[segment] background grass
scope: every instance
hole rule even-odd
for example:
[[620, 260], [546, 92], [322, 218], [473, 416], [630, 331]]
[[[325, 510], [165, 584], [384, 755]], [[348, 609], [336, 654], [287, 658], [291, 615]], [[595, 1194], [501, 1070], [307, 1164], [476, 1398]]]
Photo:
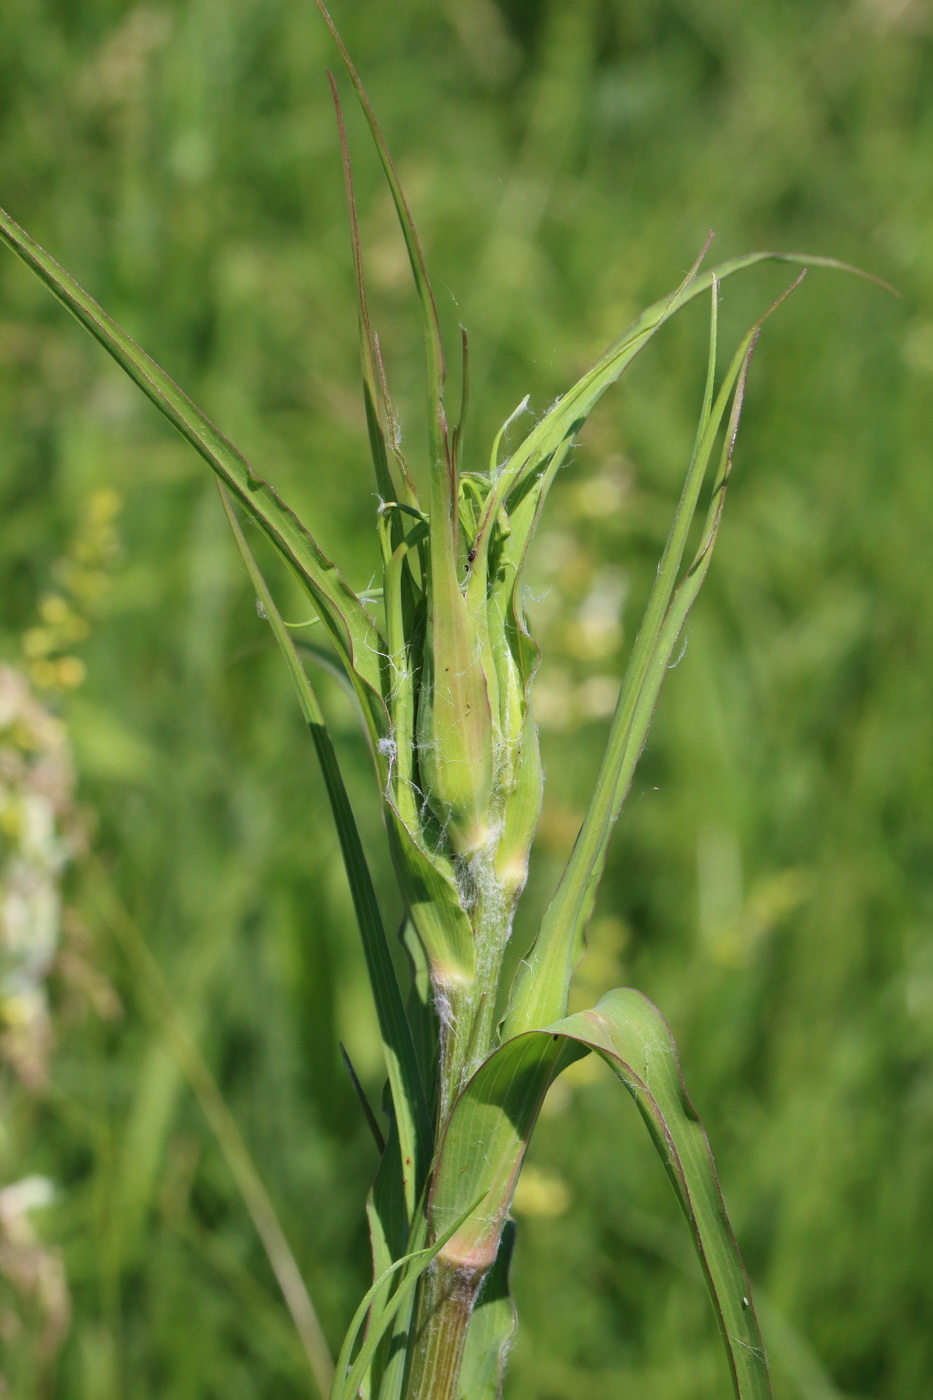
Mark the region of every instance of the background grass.
[[[915, 1400], [933, 1367], [930, 1199], [933, 1188], [933, 731], [929, 540], [933, 509], [933, 26], [921, 0], [734, 5], [724, 0], [360, 1], [335, 11], [399, 161], [448, 325], [471, 329], [474, 409], [467, 452], [482, 464], [495, 429], [527, 391], [542, 410], [646, 302], [677, 284], [712, 227], [719, 258], [754, 247], [803, 248], [858, 262], [898, 285], [902, 299], [817, 271], [769, 326], [757, 353], [722, 543], [621, 822], [579, 988], [580, 1005], [614, 983], [641, 986], [669, 1015], [761, 1303], [779, 1397]], [[55, 703], [69, 727], [96, 851], [121, 902], [158, 957], [260, 1164], [331, 1337], [337, 1342], [368, 1273], [362, 1206], [375, 1155], [336, 1051], [342, 1037], [375, 1094], [379, 1057], [361, 959], [311, 746], [242, 574], [206, 470], [12, 257], [0, 261], [1, 655], [13, 661], [93, 490], [120, 492], [122, 556], [103, 612], [81, 651], [87, 682]], [[336, 59], [307, 0], [193, 0], [132, 6], [117, 0], [7, 0], [0, 11], [0, 198], [275, 480], [360, 587], [375, 561], [374, 510], [355, 373], [356, 331], [338, 155], [324, 69]], [[86, 872], [68, 895], [88, 930], [89, 961], [120, 993], [122, 1015], [102, 1020], [56, 981], [57, 1045], [49, 1088], [30, 1095], [4, 1080], [0, 1176], [48, 1175], [59, 1193], [35, 1223], [64, 1256], [74, 1316], [62, 1351], [42, 1359], [40, 1315], [0, 1338], [10, 1394], [97, 1400], [308, 1394], [301, 1354], [230, 1177], [92, 897], [99, 876]], [[714, 1325], [671, 1194], [633, 1111], [610, 1083], [583, 1075], [552, 1093], [522, 1198], [515, 1286], [523, 1321], [507, 1385], [514, 1400], [713, 1400], [726, 1383]], [[586, 803], [612, 688], [666, 529], [702, 389], [701, 312], [669, 331], [599, 412], [558, 486], [535, 565], [548, 797], [522, 929], [528, 938]], [[372, 299], [413, 456], [421, 444], [419, 354], [402, 247], [359, 123], [352, 123]], [[394, 899], [353, 715], [337, 688], [325, 694], [390, 917]], [[770, 269], [727, 288], [723, 317], [738, 332], [771, 301], [785, 274]]]

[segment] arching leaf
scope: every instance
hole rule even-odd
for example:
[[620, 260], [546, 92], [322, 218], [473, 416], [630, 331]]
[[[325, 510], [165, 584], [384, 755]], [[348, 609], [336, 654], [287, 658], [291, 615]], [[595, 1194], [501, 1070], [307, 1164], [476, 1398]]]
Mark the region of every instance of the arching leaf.
[[510, 1040], [493, 1053], [471, 1079], [457, 1101], [441, 1149], [431, 1193], [430, 1212], [434, 1237], [446, 1233], [474, 1199], [483, 1198], [437, 1254], [440, 1268], [478, 1270], [493, 1263], [524, 1156], [544, 1096], [552, 1080], [568, 1063], [591, 1050], [601, 1055], [631, 1093], [655, 1143], [691, 1231], [719, 1321], [738, 1400], [769, 1400], [771, 1393], [767, 1364], [745, 1269], [727, 1217], [706, 1133], [687, 1094], [670, 1030], [657, 1008], [637, 990], [613, 990], [593, 1008]]

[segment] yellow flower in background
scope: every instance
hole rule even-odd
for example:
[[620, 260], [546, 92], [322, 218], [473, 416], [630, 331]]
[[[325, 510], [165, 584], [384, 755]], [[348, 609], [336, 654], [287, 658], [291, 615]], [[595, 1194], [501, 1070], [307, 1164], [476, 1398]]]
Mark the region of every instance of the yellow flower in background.
[[121, 497], [112, 489], [101, 489], [92, 493], [84, 503], [77, 531], [66, 553], [52, 568], [58, 587], [41, 598], [38, 610], [40, 621], [23, 633], [21, 640], [24, 668], [34, 686], [43, 691], [71, 692], [82, 685], [86, 675], [85, 663], [71, 649], [89, 636], [92, 624], [111, 585], [113, 569], [121, 554], [115, 523], [122, 507]]

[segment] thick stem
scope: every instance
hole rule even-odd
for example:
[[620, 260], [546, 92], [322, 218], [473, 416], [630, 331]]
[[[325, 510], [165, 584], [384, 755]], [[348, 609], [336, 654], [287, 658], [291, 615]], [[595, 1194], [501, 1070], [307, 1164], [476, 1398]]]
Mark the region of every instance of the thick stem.
[[444, 992], [447, 1023], [442, 1029], [440, 1077], [440, 1134], [444, 1130], [458, 1095], [473, 1072], [487, 1057], [495, 1047], [495, 1021], [496, 991], [501, 964], [501, 954], [482, 981], [478, 978], [473, 984]]
[[444, 993], [446, 1017], [442, 1043], [440, 1122], [444, 1124], [460, 1091], [469, 1077], [495, 1048], [497, 994], [504, 952], [509, 938], [516, 896], [500, 884], [495, 871], [495, 844], [491, 841], [487, 848], [477, 852], [462, 868], [463, 883], [472, 895], [471, 919], [475, 953], [475, 973], [472, 982]]
[[[515, 902], [513, 893], [504, 891], [495, 874], [495, 844], [491, 841], [486, 849], [475, 853], [462, 869], [464, 884], [472, 895], [471, 919], [476, 953], [476, 972], [471, 984], [437, 989], [442, 1023], [439, 1132], [441, 1142], [457, 1097], [468, 1078], [495, 1048], [497, 990]], [[456, 1262], [439, 1255], [421, 1282], [406, 1400], [457, 1400], [459, 1376], [472, 1312], [496, 1248], [488, 1263]]]
[[456, 1268], [442, 1261], [432, 1266], [422, 1286], [417, 1316], [415, 1345], [406, 1400], [456, 1400], [458, 1382], [470, 1318], [485, 1275], [485, 1270]]

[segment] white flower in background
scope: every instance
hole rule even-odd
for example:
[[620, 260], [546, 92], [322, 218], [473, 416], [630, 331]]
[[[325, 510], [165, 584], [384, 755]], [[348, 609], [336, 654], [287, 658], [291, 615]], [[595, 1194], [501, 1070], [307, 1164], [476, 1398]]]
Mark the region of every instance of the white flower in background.
[[73, 847], [68, 829], [73, 815], [74, 776], [64, 727], [37, 702], [24, 675], [12, 668], [0, 665], [0, 1058], [9, 1061], [27, 1085], [40, 1085], [45, 1075], [51, 1036], [45, 984], [58, 947], [61, 924], [60, 878]]
[[[40, 1360], [53, 1357], [67, 1334], [71, 1313], [71, 1303], [60, 1251], [41, 1243], [29, 1214], [49, 1205], [56, 1194], [52, 1182], [34, 1174], [0, 1189], [0, 1273], [9, 1281], [20, 1298], [29, 1301], [41, 1320], [41, 1328], [35, 1343]], [[0, 1307], [0, 1335], [11, 1342], [23, 1337], [23, 1323], [18, 1312], [6, 1307]], [[0, 1394], [5, 1394], [4, 1379], [0, 1373]]]

